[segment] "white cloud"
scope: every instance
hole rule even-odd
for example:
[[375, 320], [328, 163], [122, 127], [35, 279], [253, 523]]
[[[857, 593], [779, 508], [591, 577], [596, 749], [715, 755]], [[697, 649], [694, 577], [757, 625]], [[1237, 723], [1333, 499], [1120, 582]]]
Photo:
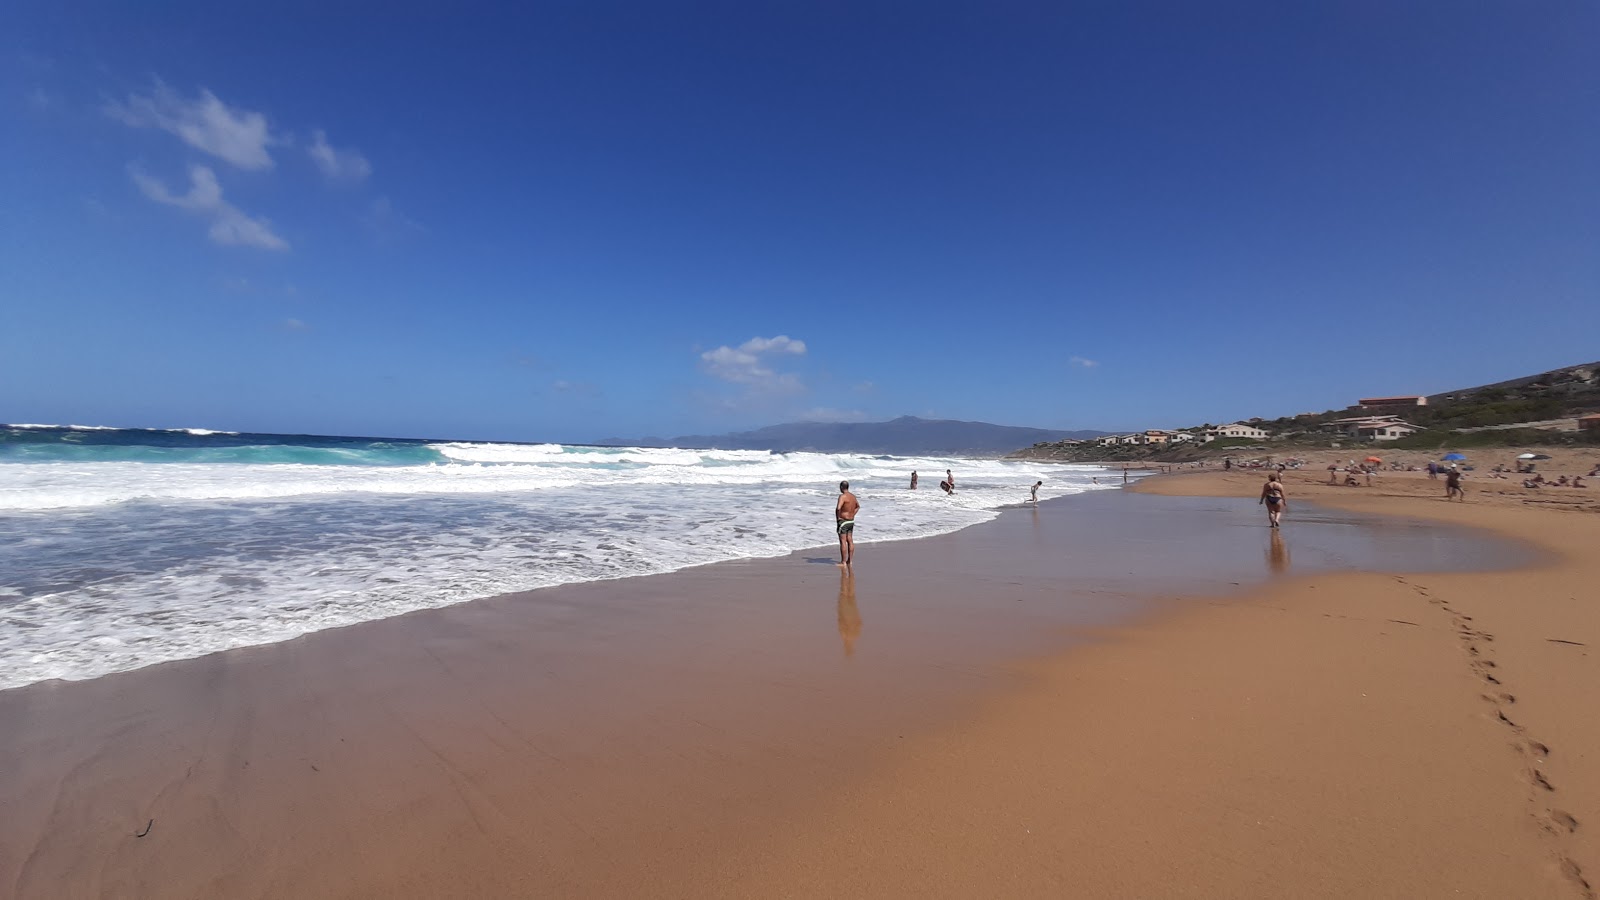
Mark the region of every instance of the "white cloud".
[[778, 373], [765, 361], [764, 357], [805, 354], [806, 346], [803, 341], [791, 339], [784, 334], [769, 338], [753, 337], [736, 348], [724, 345], [701, 353], [702, 368], [709, 374], [718, 379], [764, 391], [792, 392], [804, 389], [798, 377], [791, 373]]
[[265, 170], [275, 165], [267, 147], [285, 140], [273, 135], [263, 114], [228, 106], [208, 90], [202, 89], [195, 99], [187, 101], [158, 80], [150, 94], [130, 94], [126, 103], [109, 103], [105, 110], [108, 115], [133, 127], [159, 128], [176, 136], [191, 146], [247, 170]]
[[1097, 361], [1077, 356], [1072, 356], [1069, 360], [1069, 364], [1080, 366], [1084, 368], [1093, 368], [1099, 365]]
[[766, 338], [754, 337], [740, 346], [741, 351], [758, 354], [765, 353], [784, 353], [802, 355], [806, 352], [805, 342], [792, 339], [785, 335], [779, 335], [772, 338]]
[[327, 141], [325, 132], [319, 129], [313, 132], [313, 141], [306, 150], [321, 172], [331, 180], [353, 182], [362, 180], [371, 174], [372, 168], [369, 161], [355, 149], [335, 149]]
[[271, 230], [270, 224], [265, 218], [252, 218], [225, 200], [215, 174], [209, 167], [197, 165], [190, 168], [191, 185], [187, 193], [176, 196], [159, 180], [130, 166], [130, 175], [143, 194], [153, 201], [185, 210], [210, 220], [209, 236], [213, 242], [225, 245], [251, 246], [271, 250], [288, 250], [288, 243]]
[[294, 331], [309, 331], [311, 326], [299, 319], [290, 318], [284, 321], [284, 326], [287, 330]]

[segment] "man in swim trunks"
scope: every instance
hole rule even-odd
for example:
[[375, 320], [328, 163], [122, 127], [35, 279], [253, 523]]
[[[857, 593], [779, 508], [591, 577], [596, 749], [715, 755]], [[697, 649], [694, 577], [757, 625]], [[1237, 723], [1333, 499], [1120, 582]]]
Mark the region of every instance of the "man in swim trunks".
[[849, 491], [849, 482], [841, 481], [839, 486], [840, 494], [836, 504], [836, 531], [838, 536], [841, 556], [840, 567], [849, 568], [853, 560], [853, 530], [857, 513], [860, 505], [855, 495]]
[[951, 471], [952, 470], [947, 469], [947, 477], [946, 482], [948, 485], [948, 492], [953, 494], [955, 485], [955, 480]]
[[1270, 527], [1275, 528], [1279, 527], [1282, 512], [1287, 508], [1286, 494], [1278, 475], [1275, 471], [1268, 479], [1262, 490], [1260, 499], [1257, 504], [1266, 504], [1269, 517]]
[[1038, 500], [1037, 494], [1038, 490], [1042, 485], [1042, 480], [1035, 483], [1030, 490], [1030, 499], [1032, 503], [1037, 504]]
[[1446, 487], [1447, 491], [1446, 500], [1457, 499], [1464, 501], [1465, 497], [1461, 484], [1462, 472], [1453, 464], [1446, 473]]

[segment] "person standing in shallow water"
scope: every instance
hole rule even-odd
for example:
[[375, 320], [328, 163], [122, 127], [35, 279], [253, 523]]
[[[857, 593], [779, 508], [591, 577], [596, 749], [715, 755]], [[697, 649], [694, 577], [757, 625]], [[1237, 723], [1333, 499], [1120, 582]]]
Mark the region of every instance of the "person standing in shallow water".
[[910, 490], [916, 490], [918, 486], [918, 481], [919, 479], [917, 471], [914, 470], [911, 474], [910, 485]]
[[836, 503], [836, 531], [838, 536], [841, 556], [840, 567], [850, 568], [853, 560], [853, 530], [860, 503], [854, 494], [850, 492], [848, 481], [840, 481], [840, 495]]
[[1287, 507], [1286, 494], [1278, 475], [1275, 471], [1268, 479], [1262, 490], [1258, 505], [1264, 504], [1267, 510], [1271, 527], [1276, 528], [1280, 526], [1281, 514]]
[[1033, 485], [1030, 490], [1030, 501], [1035, 504], [1039, 503], [1037, 494], [1039, 489], [1042, 485], [1042, 479]]

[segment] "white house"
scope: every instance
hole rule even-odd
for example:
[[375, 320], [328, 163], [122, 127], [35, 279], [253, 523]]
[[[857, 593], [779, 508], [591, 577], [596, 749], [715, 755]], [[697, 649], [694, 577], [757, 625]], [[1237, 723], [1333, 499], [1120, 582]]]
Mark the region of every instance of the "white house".
[[1203, 440], [1207, 442], [1222, 438], [1240, 438], [1256, 440], [1266, 440], [1269, 436], [1263, 429], [1240, 423], [1234, 423], [1229, 425], [1215, 426], [1205, 430]]
[[1424, 429], [1402, 421], [1390, 421], [1358, 426], [1356, 433], [1358, 439], [1380, 441], [1393, 441], [1416, 433]]
[[1358, 440], [1390, 441], [1399, 439], [1424, 430], [1419, 427], [1403, 421], [1397, 416], [1389, 415], [1340, 418], [1324, 425], [1324, 430]]

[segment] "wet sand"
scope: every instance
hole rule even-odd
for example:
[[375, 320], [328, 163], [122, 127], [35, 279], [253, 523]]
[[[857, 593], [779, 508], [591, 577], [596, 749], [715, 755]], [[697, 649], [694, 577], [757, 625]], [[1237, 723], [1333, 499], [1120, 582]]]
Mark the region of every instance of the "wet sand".
[[[1592, 898], [1600, 859], [1600, 730], [1593, 713], [1600, 672], [1593, 650], [1600, 642], [1594, 548], [1600, 517], [1531, 505], [1514, 493], [1477, 494], [1466, 504], [1445, 505], [1441, 482], [1391, 480], [1384, 492], [1320, 487], [1291, 472], [1285, 546], [1302, 544], [1307, 497], [1345, 509], [1478, 525], [1539, 543], [1550, 554], [1531, 566], [1492, 574], [1304, 574], [1259, 588], [1240, 598], [1167, 608], [1161, 615], [1105, 634], [1104, 641], [1034, 663], [1030, 683], [922, 743], [908, 759], [786, 829], [753, 864], [735, 869], [732, 895], [1201, 897]], [[1201, 474], [1148, 480], [1142, 491], [1236, 498], [1216, 502], [1265, 526], [1255, 501], [1260, 475]]]
[[[1532, 532], [1545, 551], [1415, 519], [1296, 509], [1290, 531], [1274, 542], [1247, 503], [1109, 492], [1064, 499], [943, 538], [861, 547], [857, 574], [843, 577], [828, 550], [485, 600], [85, 682], [43, 684], [0, 694], [0, 893], [12, 896], [1041, 896], [1445, 896], [1505, 896], [1508, 884], [1575, 885], [1561, 861], [1596, 869], [1531, 787], [1535, 770], [1579, 800], [1596, 792], [1559, 764], [1530, 757], [1529, 742], [1593, 749], [1592, 735], [1539, 722], [1505, 725], [1456, 614], [1433, 603], [1460, 584], [1532, 584], [1567, 571], [1573, 547]], [[1351, 567], [1460, 568], [1518, 567], [1518, 574], [1383, 576], [1349, 573]], [[1575, 668], [1547, 675], [1593, 679], [1582, 621], [1560, 620]]]

